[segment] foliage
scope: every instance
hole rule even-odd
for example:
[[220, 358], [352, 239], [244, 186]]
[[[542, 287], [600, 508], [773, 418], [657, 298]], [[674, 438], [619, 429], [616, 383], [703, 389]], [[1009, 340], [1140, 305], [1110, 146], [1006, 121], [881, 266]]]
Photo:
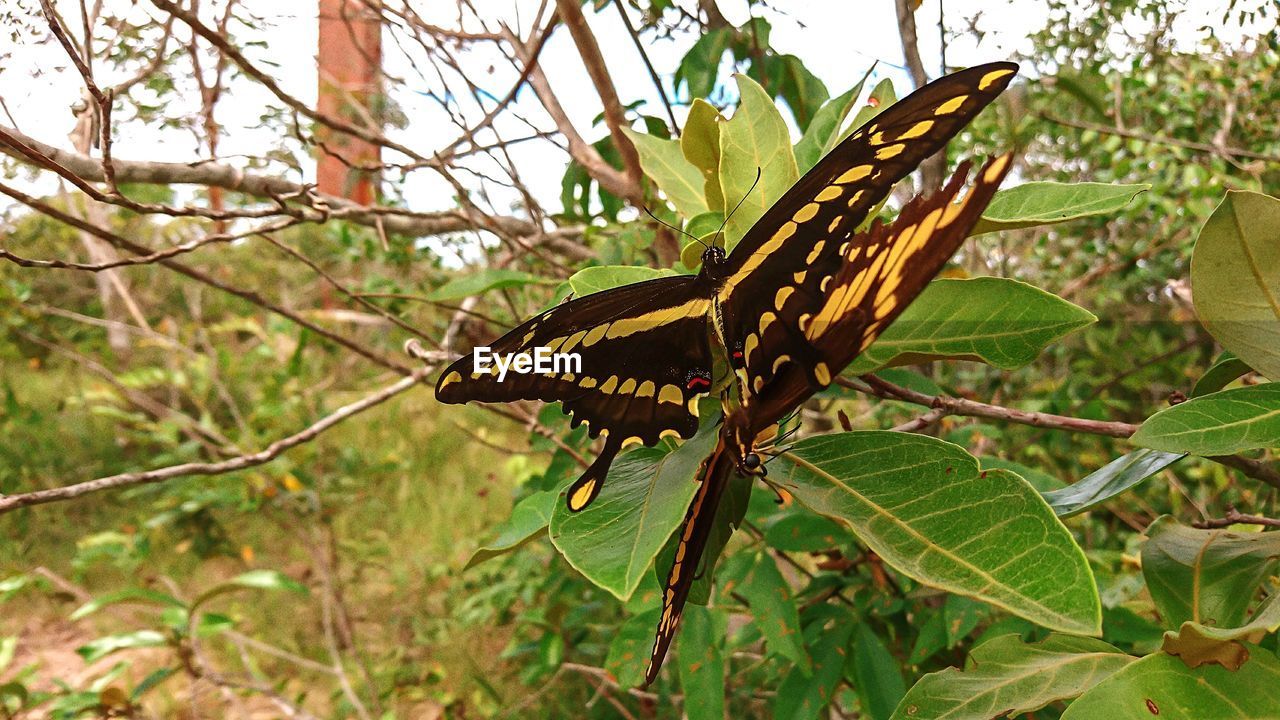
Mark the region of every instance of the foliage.
[[[1169, 28], [1188, 10], [1165, 0], [1055, 1], [1025, 60], [1015, 98], [985, 113], [949, 150], [948, 160], [1020, 147], [1020, 163], [958, 259], [847, 373], [781, 428], [766, 485], [735, 478], [670, 662], [655, 687], [640, 690], [676, 529], [696, 488], [691, 481], [716, 434], [714, 402], [694, 440], [624, 453], [588, 512], [568, 514], [562, 493], [590, 452], [590, 440], [554, 407], [442, 408], [419, 389], [262, 465], [213, 476], [168, 481], [0, 515], [0, 716], [40, 712], [56, 717], [228, 712], [214, 688], [266, 715], [288, 703], [325, 717], [821, 717], [831, 712], [871, 718], [1113, 717], [1266, 717], [1278, 708], [1276, 530], [1209, 522], [1236, 508], [1275, 517], [1277, 431], [1277, 164], [1276, 106], [1280, 52], [1274, 32], [1232, 44], [1211, 35], [1190, 48], [1172, 41]], [[123, 270], [148, 324], [109, 310], [87, 274], [3, 265], [0, 287], [0, 498], [86, 479], [250, 454], [358, 399], [388, 376], [328, 338], [245, 298], [209, 289], [151, 264]], [[467, 347], [564, 298], [696, 268], [703, 245], [663, 248], [664, 233], [576, 155], [562, 174], [559, 213], [530, 214], [541, 233], [571, 237], [580, 254], [476, 241], [471, 230], [419, 240], [339, 216], [270, 234], [277, 243], [302, 250], [334, 283], [256, 234], [181, 259], [392, 358], [411, 332]], [[692, 12], [661, 0], [623, 3], [646, 40], [685, 33], [692, 41], [671, 78], [680, 129], [640, 103], [625, 108], [651, 211], [699, 239], [733, 245], [772, 201], [850, 131], [906, 92], [860, 68], [828, 90], [797, 56], [772, 47], [773, 11], [761, 2], [735, 27], [709, 2]], [[194, 71], [186, 52], [170, 50], [162, 69], [118, 102], [117, 117], [205, 132], [201, 116], [176, 109]], [[82, 242], [75, 229], [37, 213], [6, 214], [3, 248], [28, 257], [62, 257]], [[107, 206], [103, 222], [122, 235], [162, 248], [198, 229], [200, 220]], [[120, 17], [114, 54], [97, 64], [127, 76], [148, 67], [160, 26]], [[304, 161], [302, 144], [280, 144], [250, 163], [286, 175]], [[38, 651], [39, 627], [73, 639], [73, 665]], [[608, 168], [626, 168], [616, 137], [602, 132], [585, 142]], [[283, 138], [306, 134], [281, 106], [264, 108], [262, 124]], [[187, 197], [166, 185], [123, 185], [127, 197], [161, 204]], [[116, 316], [135, 329], [127, 353], [112, 345], [101, 324]], [[228, 191], [227, 204], [255, 212], [268, 204]], [[269, 63], [271, 47], [244, 43], [244, 51]], [[450, 251], [486, 262], [458, 271]], [[45, 197], [56, 208], [77, 208], [77, 196]], [[393, 203], [405, 186], [388, 177]]]

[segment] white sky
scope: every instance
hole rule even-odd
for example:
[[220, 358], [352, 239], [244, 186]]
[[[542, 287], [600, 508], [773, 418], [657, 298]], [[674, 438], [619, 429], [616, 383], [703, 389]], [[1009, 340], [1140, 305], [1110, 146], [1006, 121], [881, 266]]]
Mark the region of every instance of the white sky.
[[[901, 95], [909, 90], [892, 1], [809, 0], [789, 4], [780, 0], [772, 4], [787, 9], [786, 17], [768, 9], [755, 9], [772, 22], [775, 49], [799, 55], [834, 95], [854, 84], [874, 61], [880, 61], [867, 90], [881, 77], [891, 77]], [[67, 136], [75, 123], [70, 109], [80, 96], [80, 79], [56, 43], [39, 43], [0, 30], [0, 52], [10, 51], [9, 60], [0, 67], [0, 92], [8, 111], [0, 119], [47, 143], [70, 147]], [[258, 32], [238, 31], [240, 40], [265, 40], [268, 47], [249, 49], [251, 59], [269, 59], [279, 67], [263, 65], [287, 91], [310, 103], [316, 94], [316, 25], [314, 0], [243, 0], [245, 8], [268, 21]], [[961, 30], [975, 15], [984, 34], [980, 43], [967, 34], [948, 46], [948, 64], [967, 65], [1004, 58], [1030, 48], [1027, 34], [1043, 26], [1047, 10], [1042, 0], [1017, 0], [995, 5], [977, 0], [946, 0], [948, 27]], [[393, 96], [410, 119], [409, 127], [388, 134], [414, 148], [428, 154], [457, 137], [459, 132], [428, 94], [441, 89], [431, 73], [417, 74], [389, 39], [383, 38], [387, 71], [406, 80]], [[256, 126], [265, 107], [280, 104], [257, 84], [241, 80], [221, 103], [217, 115], [225, 131], [219, 153], [233, 162], [292, 144], [290, 140]], [[559, 28], [544, 49], [540, 61], [569, 116], [589, 141], [604, 136], [604, 127], [589, 128], [601, 105], [566, 30]], [[645, 114], [665, 116], [652, 84], [613, 6], [593, 14], [587, 6], [588, 19], [599, 40], [623, 102], [646, 99]], [[117, 158], [185, 161], [200, 158], [194, 134], [184, 129], [162, 130], [129, 121], [117, 123], [114, 150]], [[568, 157], [549, 143], [536, 141], [513, 146], [510, 151], [525, 182], [549, 211], [559, 209], [559, 183]], [[412, 174], [403, 189], [409, 206], [417, 211], [452, 208], [452, 189], [428, 169]], [[494, 68], [481, 88], [495, 97], [504, 97], [518, 73], [491, 45], [481, 44], [461, 57], [470, 68]], [[927, 69], [935, 76], [939, 68], [938, 0], [926, 0], [917, 14], [921, 50]], [[696, 37], [690, 34], [673, 39], [647, 42], [651, 60], [669, 88], [671, 74]], [[1175, 35], [1189, 44], [1202, 35], [1196, 28], [1219, 24], [1225, 0], [1195, 0]], [[536, 0], [479, 0], [478, 7], [492, 7], [496, 17], [528, 23], [539, 4]], [[440, 0], [416, 3], [427, 21], [450, 27], [456, 22], [456, 5]], [[541, 129], [553, 128], [530, 89], [522, 90], [514, 107]], [[134, 13], [162, 14], [145, 2], [106, 0], [107, 7]], [[165, 108], [171, 116], [193, 115], [197, 107], [194, 86], [189, 86], [183, 103]], [[728, 20], [739, 25], [747, 20], [746, 3], [724, 0], [720, 4]], [[529, 127], [512, 117], [496, 126], [508, 138], [529, 134]], [[77, 20], [79, 2], [59, 0], [58, 7], [69, 17]], [[38, 6], [35, 0], [20, 0], [4, 13]], [[463, 104], [474, 119], [484, 112], [468, 101]], [[510, 197], [495, 200], [500, 205], [515, 201]]]

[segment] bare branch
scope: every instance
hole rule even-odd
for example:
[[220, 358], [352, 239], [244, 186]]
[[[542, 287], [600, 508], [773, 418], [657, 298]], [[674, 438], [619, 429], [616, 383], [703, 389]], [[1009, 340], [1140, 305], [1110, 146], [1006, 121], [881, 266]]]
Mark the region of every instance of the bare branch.
[[264, 464], [276, 458], [288, 450], [313, 440], [322, 433], [349, 418], [378, 405], [415, 386], [433, 371], [433, 367], [423, 366], [392, 384], [360, 400], [342, 407], [299, 432], [276, 441], [260, 451], [213, 463], [186, 463], [143, 472], [124, 473], [51, 489], [0, 496], [0, 515], [24, 507], [67, 500], [98, 492], [144, 484], [155, 483], [186, 476], [224, 474]]

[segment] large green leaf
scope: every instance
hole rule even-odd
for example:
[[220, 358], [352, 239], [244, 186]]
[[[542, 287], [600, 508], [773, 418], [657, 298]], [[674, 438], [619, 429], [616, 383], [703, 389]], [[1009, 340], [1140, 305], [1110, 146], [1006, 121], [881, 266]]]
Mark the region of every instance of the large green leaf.
[[674, 271], [667, 269], [658, 269], [642, 266], [591, 266], [578, 271], [567, 280], [577, 298], [621, 286], [661, 277], [675, 275]]
[[1131, 664], [1100, 683], [1071, 704], [1062, 716], [1062, 720], [1261, 720], [1280, 719], [1280, 661], [1269, 651], [1254, 647], [1250, 650], [1251, 659], [1235, 672], [1214, 665], [1191, 669], [1178, 659], [1164, 653], [1156, 653]]
[[680, 141], [659, 138], [627, 128], [623, 128], [637, 149], [642, 169], [653, 180], [681, 214], [688, 218], [709, 211], [704, 194], [704, 178], [702, 172], [685, 158]]
[[853, 648], [849, 660], [860, 702], [870, 720], [888, 720], [907, 691], [897, 661], [867, 623], [860, 623], [855, 630]]
[[1252, 368], [1229, 351], [1224, 351], [1196, 382], [1190, 394], [1192, 398], [1201, 396], [1219, 391], [1235, 380], [1252, 371]]
[[1057, 701], [1076, 697], [1137, 659], [1100, 640], [1055, 634], [1040, 642], [1027, 644], [1018, 635], [1004, 635], [979, 645], [970, 654], [964, 670], [950, 668], [924, 676], [914, 685], [898, 705], [892, 720], [927, 718], [931, 720], [987, 720], [1029, 713]]
[[834, 434], [802, 440], [774, 462], [771, 477], [804, 504], [818, 512], [847, 523], [859, 537], [889, 564], [922, 583], [989, 602], [1050, 628], [1079, 633], [1099, 633], [1102, 614], [1095, 581], [1081, 549], [1034, 488], [1013, 473], [1002, 470], [980, 471], [977, 460], [958, 446], [929, 437], [885, 431], [864, 431]]
[[681, 624], [677, 663], [684, 700], [685, 717], [689, 720], [723, 720], [725, 716], [725, 662], [720, 650], [726, 631], [727, 621], [722, 611], [712, 611], [700, 606], [693, 605], [686, 608]]
[[720, 149], [719, 145], [720, 125], [725, 120], [716, 108], [698, 97], [691, 106], [680, 139], [680, 146], [685, 158], [701, 172], [703, 179], [703, 193], [706, 204], [712, 212], [724, 213], [724, 199], [719, 182]]
[[810, 669], [810, 659], [803, 648], [798, 612], [790, 590], [771, 555], [765, 551], [756, 552], [751, 569], [734, 590], [746, 599], [756, 626], [764, 637], [768, 651], [785, 656], [795, 665], [806, 671]]
[[1280, 200], [1253, 192], [1231, 191], [1206, 222], [1197, 239], [1191, 261], [1191, 280], [1193, 300], [1198, 317], [1211, 334], [1228, 350], [1269, 379], [1280, 381], [1280, 239]]
[[710, 452], [718, 433], [714, 423], [704, 423], [697, 435], [672, 452], [658, 448], [640, 448], [622, 455], [613, 463], [600, 494], [589, 508], [579, 513], [570, 512], [563, 498], [556, 502], [550, 525], [550, 538], [569, 563], [595, 584], [624, 600], [633, 592], [670, 535], [680, 524], [696, 490], [695, 477], [702, 461]]
[[736, 75], [741, 101], [732, 119], [720, 125], [720, 181], [727, 210], [741, 204], [726, 225], [726, 247], [731, 248], [746, 232], [799, 178], [787, 126], [769, 94], [757, 83], [744, 75]]
[[847, 374], [862, 374], [886, 366], [912, 364], [947, 358], [979, 361], [1004, 369], [1015, 369], [1031, 362], [1046, 345], [1097, 320], [1091, 313], [1060, 298], [1019, 281], [1001, 278], [980, 277], [969, 279], [942, 279], [932, 282], [889, 328], [848, 367]]
[[1250, 604], [1262, 582], [1275, 571], [1280, 560], [1280, 532], [1252, 533], [1237, 533], [1219, 529], [1203, 530], [1182, 526], [1172, 517], [1162, 516], [1147, 529], [1148, 540], [1142, 551], [1142, 569], [1149, 591], [1166, 628], [1173, 629], [1188, 621], [1225, 628], [1243, 625]]
[[558, 498], [558, 493], [549, 489], [531, 494], [513, 507], [510, 517], [499, 526], [492, 540], [474, 552], [463, 569], [467, 570], [484, 561], [511, 551], [540, 535], [547, 528], [555, 504]]
[[554, 282], [525, 272], [499, 268], [485, 268], [450, 280], [427, 295], [428, 300], [441, 301], [455, 300], [484, 293], [490, 290], [517, 287], [530, 284], [548, 284]]
[[1135, 444], [1159, 450], [1206, 456], [1229, 454], [1251, 449], [1280, 446], [1280, 382], [1231, 389], [1205, 395], [1165, 409], [1148, 418], [1130, 440]]
[[860, 81], [849, 90], [841, 95], [826, 102], [817, 112], [794, 149], [799, 172], [804, 173], [810, 169], [834, 146], [842, 124], [857, 101], [867, 78], [865, 75]]
[[989, 232], [1053, 224], [1088, 216], [1111, 214], [1124, 208], [1139, 194], [1152, 188], [1147, 184], [1132, 184], [1032, 182], [999, 191], [993, 198], [971, 233], [977, 235]]
[[1066, 488], [1044, 493], [1045, 499], [1059, 516], [1068, 517], [1085, 511], [1131, 489], [1139, 483], [1182, 458], [1184, 454], [1142, 449], [1132, 452], [1118, 458]]
[[802, 132], [807, 129], [822, 106], [829, 99], [829, 93], [822, 81], [809, 70], [800, 59], [794, 55], [786, 54], [771, 58], [770, 64], [772, 69], [771, 77], [777, 81], [769, 84], [785, 100]]

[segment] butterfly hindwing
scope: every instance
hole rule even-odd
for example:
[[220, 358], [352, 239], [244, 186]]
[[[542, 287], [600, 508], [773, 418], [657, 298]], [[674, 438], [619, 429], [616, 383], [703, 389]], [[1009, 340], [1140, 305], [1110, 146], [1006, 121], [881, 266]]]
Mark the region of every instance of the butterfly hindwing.
[[802, 319], [823, 303], [832, 278], [855, 243], [854, 232], [892, 187], [927, 157], [937, 151], [1005, 88], [1018, 68], [1012, 63], [991, 63], [945, 76], [894, 104], [843, 140], [795, 185], [753, 226], [728, 257], [729, 278], [719, 293], [719, 328], [745, 400], [758, 391], [788, 362], [810, 370], [810, 381], [824, 385], [813, 351], [803, 342]]

